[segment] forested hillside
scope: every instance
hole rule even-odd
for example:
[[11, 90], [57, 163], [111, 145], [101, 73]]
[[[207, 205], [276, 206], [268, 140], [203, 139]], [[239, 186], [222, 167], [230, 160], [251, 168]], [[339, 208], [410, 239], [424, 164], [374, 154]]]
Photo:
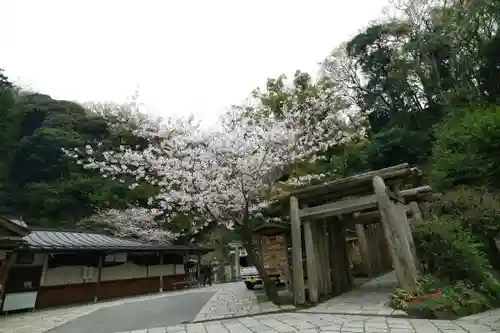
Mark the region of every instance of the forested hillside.
[[129, 125], [125, 124], [114, 126], [113, 117], [118, 113], [129, 112], [133, 123], [133, 112], [122, 106], [110, 105], [102, 105], [85, 107], [73, 102], [53, 99], [49, 96], [38, 93], [27, 92], [9, 82], [8, 78], [2, 74], [0, 92], [0, 206], [1, 214], [8, 216], [21, 217], [32, 227], [73, 228], [82, 227], [79, 221], [107, 208], [124, 208], [130, 205], [144, 204], [151, 192], [146, 188], [147, 196], [138, 191], [130, 191], [127, 186], [115, 180], [106, 179], [93, 170], [84, 170], [73, 161], [64, 156], [62, 148], [82, 148], [91, 142], [102, 142], [111, 146], [138, 144]]

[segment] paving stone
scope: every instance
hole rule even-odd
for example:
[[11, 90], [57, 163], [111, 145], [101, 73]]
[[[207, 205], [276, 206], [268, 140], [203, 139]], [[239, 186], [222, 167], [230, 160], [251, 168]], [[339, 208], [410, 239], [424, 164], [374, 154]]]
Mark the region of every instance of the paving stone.
[[393, 309], [389, 305], [389, 296], [398, 285], [396, 276], [393, 272], [374, 279], [351, 291], [329, 300], [310, 309], [301, 310], [304, 312], [316, 312], [338, 314], [387, 315], [387, 316], [396, 314], [406, 316], [405, 312]]
[[178, 333], [187, 332], [186, 325], [175, 325], [177, 326], [173, 326], [167, 327], [167, 332], [170, 333]]
[[151, 328], [147, 330], [147, 333], [166, 333], [166, 327], [159, 327], [155, 328]]
[[259, 302], [255, 291], [247, 290], [245, 284], [240, 281], [237, 282], [221, 284], [219, 288], [211, 299], [201, 310], [194, 320], [194, 322], [239, 316], [260, 314], [274, 312], [285, 309], [288, 310], [294, 309], [294, 305], [278, 306], [270, 302]]
[[[235, 319], [227, 319], [215, 322], [197, 323], [204, 325], [207, 333], [225, 332], [230, 333], [293, 333], [303, 332], [312, 333], [330, 332], [335, 333], [490, 333], [495, 331], [488, 327], [481, 324], [468, 321], [455, 322], [438, 320], [434, 321], [421, 319], [399, 318], [352, 315], [318, 314], [297, 313], [263, 315], [259, 316]], [[189, 332], [191, 324], [187, 324], [182, 332]]]

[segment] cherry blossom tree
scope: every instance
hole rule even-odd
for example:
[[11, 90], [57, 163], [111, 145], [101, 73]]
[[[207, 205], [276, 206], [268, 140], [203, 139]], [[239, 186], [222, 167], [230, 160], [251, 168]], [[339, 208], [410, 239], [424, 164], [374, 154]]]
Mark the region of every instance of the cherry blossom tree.
[[173, 240], [177, 238], [179, 234], [165, 228], [162, 222], [162, 220], [157, 217], [162, 213], [154, 209], [148, 209], [140, 207], [134, 207], [124, 210], [112, 209], [103, 211], [88, 219], [90, 220], [99, 222], [108, 226], [117, 236], [135, 238], [143, 240], [165, 243], [169, 243]]
[[[154, 138], [146, 148], [121, 146], [117, 151], [99, 151], [99, 146], [88, 145], [85, 151], [66, 151], [67, 155], [77, 159], [85, 168], [97, 169], [106, 177], [119, 178], [133, 189], [141, 182], [146, 182], [158, 187], [158, 193], [149, 200], [149, 206], [154, 207], [164, 221], [172, 222], [180, 216], [191, 219], [189, 225], [183, 232], [192, 235], [212, 226], [222, 224], [228, 228], [243, 231], [242, 240], [249, 254], [253, 254], [251, 229], [253, 220], [266, 218], [262, 211], [270, 205], [273, 188], [287, 167], [297, 162], [312, 161], [318, 158], [318, 153], [325, 151], [331, 147], [350, 139], [348, 128], [352, 125], [349, 118], [339, 106], [339, 99], [332, 86], [325, 84], [316, 96], [300, 100], [292, 98], [284, 107], [279, 118], [274, 117], [271, 112], [257, 120], [253, 117], [248, 117], [248, 109], [233, 109], [222, 117], [217, 128], [203, 130], [191, 119], [170, 119], [162, 124], [154, 134]], [[311, 181], [314, 177], [292, 180], [296, 184]], [[257, 270], [265, 277], [264, 268], [256, 261]], [[151, 130], [144, 130], [144, 136], [151, 136]], [[144, 229], [148, 228], [148, 223], [144, 223]]]

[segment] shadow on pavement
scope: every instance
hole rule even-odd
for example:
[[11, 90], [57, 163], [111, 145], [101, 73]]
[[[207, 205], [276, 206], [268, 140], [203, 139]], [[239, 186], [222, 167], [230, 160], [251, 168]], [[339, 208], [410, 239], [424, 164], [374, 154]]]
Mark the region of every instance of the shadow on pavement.
[[48, 331], [45, 333], [107, 333], [126, 332], [136, 330], [158, 327], [162, 327], [178, 325], [193, 320], [201, 309], [210, 299], [214, 294], [214, 292], [200, 292], [198, 293], [189, 293], [172, 296], [167, 296], [160, 298], [134, 302], [103, 308], [55, 328]]

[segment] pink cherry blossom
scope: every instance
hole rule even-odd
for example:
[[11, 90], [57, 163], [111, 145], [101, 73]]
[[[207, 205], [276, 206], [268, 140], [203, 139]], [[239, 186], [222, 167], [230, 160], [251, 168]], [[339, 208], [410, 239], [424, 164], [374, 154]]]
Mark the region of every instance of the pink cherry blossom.
[[[149, 118], [145, 121], [135, 121], [134, 134], [148, 138], [150, 143], [146, 148], [122, 146], [113, 151], [103, 151], [98, 143], [87, 145], [85, 151], [65, 150], [67, 155], [76, 159], [83, 167], [99, 170], [103, 176], [119, 179], [134, 189], [139, 182], [147, 182], [159, 187], [159, 194], [149, 200], [150, 205], [162, 213], [168, 223], [178, 214], [189, 215], [192, 220], [189, 232], [195, 234], [213, 222], [230, 228], [241, 223], [246, 213], [256, 214], [269, 204], [269, 194], [286, 167], [300, 161], [314, 161], [320, 153], [351, 138], [349, 129], [354, 125], [345, 112], [338, 96], [328, 83], [318, 84], [319, 95], [300, 101], [291, 95], [289, 107], [283, 108], [281, 118], [274, 117], [271, 112], [261, 112], [264, 107], [257, 102], [256, 112], [250, 117], [242, 109], [234, 108], [221, 117], [219, 125], [210, 129], [203, 129], [194, 122], [193, 118], [186, 119], [178, 118], [156, 123]], [[325, 174], [291, 178], [291, 185], [300, 185], [315, 179], [323, 179]], [[150, 230], [150, 224], [137, 222], [134, 226]], [[128, 223], [122, 218], [112, 222], [123, 226]], [[128, 119], [121, 118], [121, 122], [128, 123]]]

